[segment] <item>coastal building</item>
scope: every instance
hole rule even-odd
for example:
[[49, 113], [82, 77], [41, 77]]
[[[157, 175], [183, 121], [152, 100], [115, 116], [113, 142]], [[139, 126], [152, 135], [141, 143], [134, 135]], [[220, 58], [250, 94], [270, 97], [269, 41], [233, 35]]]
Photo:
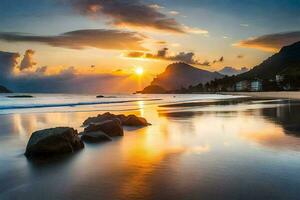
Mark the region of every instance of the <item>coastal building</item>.
[[281, 83], [284, 79], [284, 76], [282, 75], [276, 75], [275, 78], [277, 83]]
[[238, 82], [235, 84], [235, 87], [236, 91], [248, 91], [250, 87], [250, 82], [246, 80]]
[[262, 91], [262, 81], [258, 80], [253, 80], [255, 81], [252, 81], [250, 86], [251, 86], [250, 90], [253, 91]]
[[234, 92], [235, 90], [235, 89], [234, 85], [229, 85], [231, 86], [227, 86], [225, 91], [230, 92]]

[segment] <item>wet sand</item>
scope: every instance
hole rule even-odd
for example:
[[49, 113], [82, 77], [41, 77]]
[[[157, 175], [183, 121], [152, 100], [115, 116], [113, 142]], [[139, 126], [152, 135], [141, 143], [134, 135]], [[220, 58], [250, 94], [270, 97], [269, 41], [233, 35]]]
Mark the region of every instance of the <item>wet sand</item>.
[[241, 95], [253, 97], [258, 98], [270, 98], [283, 99], [287, 99], [300, 100], [300, 91], [291, 92], [287, 91], [281, 91], [277, 92], [223, 92], [219, 94], [232, 95]]

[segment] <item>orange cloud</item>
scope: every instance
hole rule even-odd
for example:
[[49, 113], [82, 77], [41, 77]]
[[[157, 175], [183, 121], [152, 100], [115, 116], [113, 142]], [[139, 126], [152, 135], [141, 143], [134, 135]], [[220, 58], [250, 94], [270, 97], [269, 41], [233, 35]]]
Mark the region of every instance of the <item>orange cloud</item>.
[[27, 50], [26, 50], [23, 60], [22, 60], [20, 65], [19, 68], [21, 71], [24, 70], [32, 68], [36, 65], [36, 61], [35, 63], [33, 56], [35, 52], [33, 50], [29, 49]]
[[224, 61], [224, 57], [223, 56], [218, 59], [213, 61], [213, 62], [206, 61], [202, 62], [196, 58], [195, 59], [195, 54], [192, 52], [180, 52], [174, 55], [168, 55], [168, 48], [164, 48], [159, 50], [154, 54], [150, 53], [146, 53], [137, 51], [129, 52], [126, 55], [125, 53], [125, 57], [132, 58], [152, 59], [163, 60], [175, 61], [184, 62], [188, 64], [191, 64], [203, 66], [209, 66], [212, 64], [214, 64], [219, 63]]
[[136, 32], [122, 31], [118, 30], [104, 29], [88, 29], [86, 30], [78, 30], [64, 33], [59, 35], [53, 36], [43, 36], [23, 34], [13, 33], [0, 33], [0, 40], [11, 42], [35, 42], [42, 43], [57, 47], [61, 47], [75, 49], [81, 49], [91, 47], [101, 49], [129, 50], [148, 50], [142, 46], [144, 40], [148, 38], [143, 35]]
[[[68, 0], [82, 15], [95, 17], [102, 16], [107, 17], [109, 24], [114, 26], [119, 27], [131, 28], [140, 30], [141, 28], [144, 31], [148, 29], [159, 31], [179, 33], [207, 34], [208, 32], [204, 30], [197, 28], [191, 28], [179, 23], [175, 18], [169, 17], [159, 10], [163, 8], [163, 7], [157, 4], [146, 4], [139, 0], [84, 0], [86, 1], [78, 0]], [[172, 11], [168, 14], [174, 15], [179, 14], [177, 11]]]
[[300, 31], [293, 31], [295, 32], [290, 32], [271, 34], [265, 35], [251, 38], [244, 40], [241, 41], [233, 45], [235, 46], [247, 48], [252, 48], [270, 52], [276, 52], [282, 48], [284, 46], [290, 45], [296, 42], [300, 41]]

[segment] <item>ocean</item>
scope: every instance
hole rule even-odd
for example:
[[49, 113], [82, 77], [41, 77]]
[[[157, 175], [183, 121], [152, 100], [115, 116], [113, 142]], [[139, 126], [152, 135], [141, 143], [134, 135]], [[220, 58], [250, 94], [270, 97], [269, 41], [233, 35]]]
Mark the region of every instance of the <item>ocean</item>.
[[[241, 99], [237, 96], [211, 94], [167, 95], [127, 95], [113, 94], [97, 99], [95, 95], [57, 94], [32, 94], [34, 98], [9, 98], [2, 94], [0, 99], [0, 199], [109, 199], [127, 200], [138, 199], [152, 200], [157, 199], [186, 199], [190, 200], [207, 199], [298, 199], [300, 195], [300, 119], [300, 102], [288, 100]], [[41, 129], [60, 126], [70, 126], [82, 131], [82, 123], [87, 117], [94, 116], [105, 112], [132, 114], [145, 117], [152, 125], [144, 128], [125, 128], [125, 135], [110, 142], [97, 144], [86, 144], [84, 149], [72, 155], [44, 161], [30, 161], [23, 155], [31, 133]]]

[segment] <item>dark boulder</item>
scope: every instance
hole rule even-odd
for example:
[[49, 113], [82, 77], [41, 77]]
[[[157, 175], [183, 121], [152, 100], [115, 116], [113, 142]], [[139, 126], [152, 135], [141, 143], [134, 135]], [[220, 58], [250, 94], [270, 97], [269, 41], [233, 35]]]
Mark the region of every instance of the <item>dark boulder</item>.
[[119, 120], [121, 123], [121, 125], [128, 126], [146, 126], [150, 125], [145, 118], [134, 116], [136, 115], [132, 115], [126, 116], [122, 114], [117, 115], [107, 112], [101, 115], [100, 113], [98, 116], [94, 117], [90, 117], [83, 122], [83, 125], [86, 126], [93, 123], [96, 124], [96, 123], [100, 123], [107, 120]]
[[27, 145], [25, 155], [28, 157], [45, 157], [69, 153], [72, 153], [80, 149], [84, 148], [84, 145], [80, 138], [79, 138], [77, 130], [67, 127], [56, 127], [58, 128], [53, 128], [41, 130], [34, 132], [31, 136]]
[[86, 142], [94, 143], [110, 141], [113, 140], [108, 135], [101, 131], [98, 131], [94, 132], [84, 132], [81, 137], [82, 140]]
[[87, 126], [84, 130], [85, 134], [87, 132], [93, 132], [102, 131], [108, 135], [108, 136], [113, 137], [118, 136], [122, 136], [124, 135], [123, 128], [122, 128], [120, 120], [116, 119], [112, 119], [114, 120], [108, 120], [98, 123], [92, 123]]
[[93, 123], [97, 123], [102, 122], [108, 120], [112, 120], [117, 118], [116, 115], [112, 114], [108, 112], [105, 113], [101, 115], [100, 113], [98, 116], [94, 117], [90, 117], [86, 119], [83, 123], [84, 126], [85, 124], [85, 126], [90, 124]]
[[145, 118], [134, 116], [136, 115], [129, 115], [125, 121], [123, 123], [124, 126], [146, 126], [150, 125]]

